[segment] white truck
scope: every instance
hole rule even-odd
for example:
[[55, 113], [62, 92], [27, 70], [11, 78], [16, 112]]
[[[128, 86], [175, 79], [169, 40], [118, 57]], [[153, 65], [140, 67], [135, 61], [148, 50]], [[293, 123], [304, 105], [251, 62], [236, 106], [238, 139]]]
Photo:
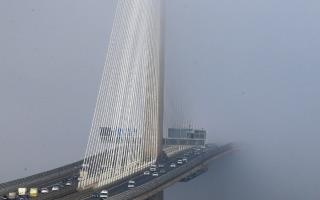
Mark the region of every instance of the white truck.
[[28, 195], [28, 191], [27, 188], [18, 188], [18, 195], [20, 196], [24, 196]]
[[8, 197], [8, 199], [12, 200], [17, 198], [17, 193], [15, 192], [9, 192]]

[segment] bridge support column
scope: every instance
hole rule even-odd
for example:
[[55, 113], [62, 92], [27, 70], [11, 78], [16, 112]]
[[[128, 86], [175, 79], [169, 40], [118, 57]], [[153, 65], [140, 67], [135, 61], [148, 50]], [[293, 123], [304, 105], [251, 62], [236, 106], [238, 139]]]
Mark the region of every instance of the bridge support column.
[[164, 192], [162, 191], [153, 196], [148, 198], [148, 199], [145, 200], [163, 200], [164, 198]]

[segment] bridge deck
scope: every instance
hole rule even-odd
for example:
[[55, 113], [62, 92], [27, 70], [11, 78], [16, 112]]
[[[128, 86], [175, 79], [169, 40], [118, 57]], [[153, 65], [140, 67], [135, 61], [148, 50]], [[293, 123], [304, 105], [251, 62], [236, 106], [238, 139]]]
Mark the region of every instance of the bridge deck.
[[[173, 169], [169, 167], [171, 162], [176, 162], [177, 158], [181, 158], [184, 152], [177, 154], [169, 159], [166, 164], [166, 173], [158, 177], [146, 176], [142, 175], [142, 172], [135, 174], [112, 185], [106, 186], [106, 188], [90, 189], [78, 192], [76, 183], [72, 186], [66, 187], [59, 191], [51, 192], [48, 194], [42, 194], [35, 200], [49, 200], [53, 199], [70, 200], [80, 200], [91, 199], [92, 193], [105, 189], [109, 189], [110, 197], [107, 199], [114, 200], [130, 200], [128, 199], [142, 200], [146, 199], [164, 190], [164, 189], [201, 169], [209, 160], [217, 158], [233, 150], [232, 145], [225, 145], [219, 148], [215, 147], [208, 148], [206, 152], [189, 158], [191, 159], [186, 163], [178, 167]], [[33, 176], [24, 179], [20, 179], [12, 182], [9, 187], [3, 187], [2, 190], [6, 195], [10, 191], [16, 191], [18, 187], [48, 187], [68, 178], [74, 176], [75, 173], [78, 173], [82, 162], [80, 161], [70, 165]], [[136, 187], [132, 189], [128, 190], [128, 179], [132, 179], [136, 181]], [[58, 173], [58, 169], [63, 169]], [[48, 173], [48, 177], [44, 175]], [[35, 180], [31, 178], [35, 176]], [[17, 186], [13, 184], [17, 182]], [[20, 180], [25, 180], [24, 182]]]

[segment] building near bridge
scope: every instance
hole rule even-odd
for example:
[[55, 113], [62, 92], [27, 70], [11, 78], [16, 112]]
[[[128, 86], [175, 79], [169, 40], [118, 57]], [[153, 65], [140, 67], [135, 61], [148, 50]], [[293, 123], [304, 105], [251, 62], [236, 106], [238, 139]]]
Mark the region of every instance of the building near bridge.
[[182, 146], [204, 146], [206, 142], [206, 135], [207, 135], [206, 131], [202, 129], [203, 130], [188, 128], [169, 128], [168, 131], [168, 137], [163, 139], [163, 141], [164, 145], [169, 146], [175, 145]]

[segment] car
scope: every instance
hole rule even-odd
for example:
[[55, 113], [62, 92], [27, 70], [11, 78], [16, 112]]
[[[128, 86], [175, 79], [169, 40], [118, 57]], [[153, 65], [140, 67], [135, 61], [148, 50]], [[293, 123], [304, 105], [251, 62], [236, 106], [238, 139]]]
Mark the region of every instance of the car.
[[3, 195], [3, 197], [2, 195], [0, 199], [5, 200], [7, 200], [9, 198], [5, 195]]
[[177, 162], [178, 165], [182, 165], [183, 163], [183, 162], [180, 158]]
[[155, 167], [150, 167], [150, 171], [153, 172], [157, 171], [157, 168]]
[[59, 191], [60, 190], [60, 186], [58, 185], [54, 185], [51, 190], [52, 191]]
[[49, 193], [49, 189], [47, 188], [41, 188], [40, 192], [43, 194], [45, 194]]
[[108, 198], [109, 194], [108, 190], [102, 190], [99, 195], [100, 198], [104, 199]]
[[150, 167], [150, 171], [153, 172], [155, 172], [157, 169], [157, 165], [156, 164], [152, 164]]
[[152, 175], [154, 177], [158, 177], [159, 175], [159, 173], [157, 172], [153, 172]]
[[72, 186], [73, 182], [72, 181], [68, 181], [64, 184], [67, 186]]
[[128, 186], [129, 190], [130, 188], [134, 188], [135, 186], [135, 184], [130, 184], [129, 182]]
[[158, 167], [160, 168], [164, 168], [166, 166], [163, 164], [159, 164]]
[[100, 198], [100, 194], [96, 192], [92, 194], [91, 197], [94, 198]]
[[129, 180], [128, 183], [131, 184], [135, 184], [135, 181], [133, 180]]
[[171, 163], [170, 166], [172, 168], [176, 168], [176, 164], [175, 163]]
[[188, 160], [186, 157], [182, 159], [183, 162], [187, 162]]
[[68, 178], [64, 181], [67, 182], [69, 181], [72, 182], [76, 181], [78, 177], [77, 176], [73, 176], [73, 177]]
[[150, 175], [150, 171], [146, 171], [145, 170], [144, 175]]
[[166, 172], [166, 170], [164, 169], [162, 169], [158, 172], [161, 174], [165, 174]]

